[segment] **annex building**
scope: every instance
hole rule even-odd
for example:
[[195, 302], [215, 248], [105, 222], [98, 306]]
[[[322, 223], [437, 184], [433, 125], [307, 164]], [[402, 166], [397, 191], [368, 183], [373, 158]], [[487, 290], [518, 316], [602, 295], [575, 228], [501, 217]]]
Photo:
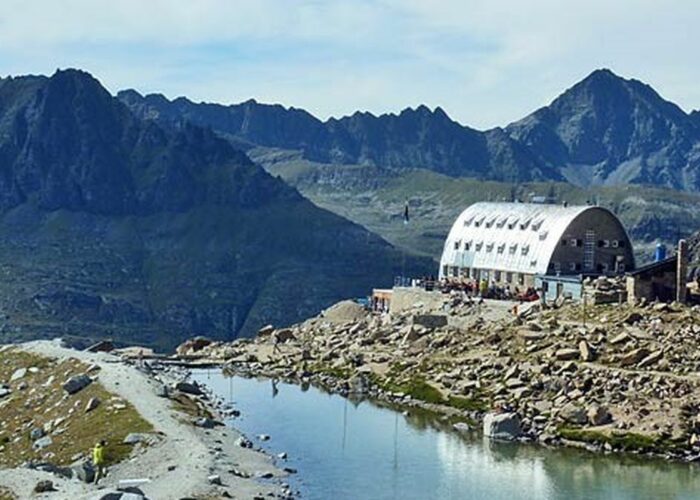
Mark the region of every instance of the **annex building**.
[[480, 202], [470, 206], [460, 214], [454, 223], [445, 242], [440, 264], [440, 278], [450, 280], [475, 280], [521, 288], [535, 286], [535, 275], [619, 275], [634, 269], [634, 256], [630, 240], [622, 224], [612, 212], [599, 206], [572, 206], [534, 203]]

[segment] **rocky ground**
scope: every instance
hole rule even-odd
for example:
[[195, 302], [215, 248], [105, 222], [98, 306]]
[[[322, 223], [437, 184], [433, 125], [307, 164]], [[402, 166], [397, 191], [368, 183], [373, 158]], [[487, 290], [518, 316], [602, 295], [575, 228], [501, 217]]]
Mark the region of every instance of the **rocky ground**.
[[[39, 431], [54, 442], [54, 448], [29, 447], [29, 455], [21, 463], [0, 465], [0, 498], [20, 498], [87, 499], [120, 498], [128, 485], [137, 486], [140, 493], [129, 498], [177, 499], [254, 498], [285, 498], [291, 495], [283, 484], [285, 473], [276, 468], [271, 458], [252, 448], [246, 439], [220, 422], [224, 414], [203, 388], [186, 381], [186, 371], [159, 363], [115, 354], [81, 352], [67, 349], [55, 342], [34, 342], [12, 347], [15, 357], [26, 355], [45, 362], [35, 376], [40, 377], [42, 367], [66, 362], [90, 367], [87, 374], [93, 383], [72, 393], [59, 389], [58, 401], [50, 405], [75, 409], [61, 416], [58, 425], [49, 425], [57, 419], [42, 418], [48, 410], [42, 406], [33, 406], [34, 417], [23, 417], [24, 430], [12, 432], [15, 441], [37, 438]], [[86, 391], [99, 384], [108, 393], [98, 405], [112, 409], [116, 405], [133, 407], [142, 424], [118, 443], [111, 443], [114, 421], [103, 421], [101, 431], [88, 422], [69, 441], [66, 436], [95, 410], [87, 411]], [[90, 468], [85, 464], [92, 442], [69, 459], [62, 459], [60, 451], [70, 447], [73, 441], [90, 432], [108, 437], [108, 458], [116, 447], [128, 449], [120, 461], [109, 467], [107, 477], [98, 487], [85, 481], [85, 475], [76, 471]], [[0, 398], [0, 427], [4, 428], [14, 421], [3, 413], [3, 406], [25, 393], [38, 393], [40, 387], [28, 372], [2, 386], [9, 392]], [[46, 400], [42, 395], [36, 402]], [[69, 426], [65, 421], [76, 421]], [[264, 477], [270, 481], [259, 482]]]
[[674, 304], [621, 304], [590, 306], [570, 303], [542, 310], [539, 303], [520, 307], [516, 317], [509, 304], [488, 302], [478, 305], [447, 294], [439, 307], [428, 310], [418, 302], [414, 308], [395, 315], [369, 313], [351, 302], [339, 303], [319, 316], [287, 329], [264, 328], [253, 340], [238, 340], [232, 343], [210, 343], [202, 338], [183, 344], [178, 351], [181, 357], [225, 363], [231, 371], [241, 374], [261, 375], [317, 384], [343, 394], [356, 393], [404, 405], [421, 406], [458, 422], [458, 429], [480, 427], [485, 415], [490, 415], [487, 428], [493, 427], [493, 417], [518, 424], [504, 426], [506, 437], [550, 445], [572, 445], [605, 452], [625, 451], [693, 461], [700, 457], [700, 308]]

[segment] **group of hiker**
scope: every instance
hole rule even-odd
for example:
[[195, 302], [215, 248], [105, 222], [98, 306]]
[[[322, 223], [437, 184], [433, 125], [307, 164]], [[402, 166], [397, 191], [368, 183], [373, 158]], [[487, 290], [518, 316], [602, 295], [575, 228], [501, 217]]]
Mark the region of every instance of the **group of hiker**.
[[462, 292], [467, 298], [474, 298], [504, 300], [517, 300], [521, 302], [527, 302], [539, 299], [539, 294], [534, 287], [528, 287], [522, 290], [516, 285], [513, 289], [509, 284], [503, 285], [498, 284], [494, 281], [488, 282], [485, 278], [479, 281], [470, 279], [454, 280], [449, 280], [444, 278], [437, 283], [436, 288], [445, 293], [456, 292]]

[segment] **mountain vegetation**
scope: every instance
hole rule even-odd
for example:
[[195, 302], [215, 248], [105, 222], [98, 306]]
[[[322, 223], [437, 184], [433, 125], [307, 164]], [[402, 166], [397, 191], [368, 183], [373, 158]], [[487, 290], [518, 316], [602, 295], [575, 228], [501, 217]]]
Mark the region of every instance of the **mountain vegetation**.
[[48, 77], [34, 76], [0, 79], [0, 282], [0, 341], [17, 341], [29, 338], [60, 336], [81, 344], [108, 337], [119, 343], [138, 343], [166, 349], [197, 333], [225, 340], [252, 333], [265, 323], [284, 324], [303, 318], [342, 298], [365, 295], [373, 286], [388, 285], [400, 271], [423, 273], [431, 269], [430, 261], [409, 257], [369, 231], [313, 204], [286, 183], [269, 175], [238, 149], [209, 130], [187, 122], [178, 127], [164, 127], [152, 120], [143, 120], [101, 86], [91, 75], [77, 70], [65, 70]]

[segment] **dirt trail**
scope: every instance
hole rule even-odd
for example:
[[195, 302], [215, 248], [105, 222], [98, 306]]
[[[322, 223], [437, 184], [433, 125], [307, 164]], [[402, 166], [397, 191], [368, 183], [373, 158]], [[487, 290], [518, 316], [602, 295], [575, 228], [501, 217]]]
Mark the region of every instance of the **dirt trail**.
[[[229, 472], [234, 468], [251, 473], [271, 473], [278, 477], [282, 476], [269, 457], [260, 452], [242, 448], [234, 442], [241, 436], [232, 428], [201, 429], [191, 425], [187, 416], [172, 409], [170, 400], [156, 396], [157, 380], [132, 366], [122, 363], [117, 356], [101, 353], [89, 353], [67, 349], [54, 342], [40, 341], [19, 345], [21, 349], [43, 356], [59, 358], [76, 358], [88, 364], [95, 363], [101, 367], [97, 378], [107, 390], [129, 401], [163, 438], [136, 457], [112, 467], [107, 478], [100, 486], [115, 488], [119, 480], [145, 478], [151, 481], [140, 488], [152, 499], [177, 499], [189, 496], [220, 495], [225, 491], [237, 498], [249, 498], [279, 494], [279, 487], [260, 483], [253, 479], [239, 477]], [[0, 484], [8, 486], [22, 498], [29, 498], [32, 488], [39, 479], [52, 479], [61, 492], [50, 494], [45, 498], [95, 498], [95, 487], [74, 481], [59, 480], [53, 475], [21, 469], [0, 470]], [[213, 475], [221, 476], [222, 486], [211, 485], [208, 478]]]

